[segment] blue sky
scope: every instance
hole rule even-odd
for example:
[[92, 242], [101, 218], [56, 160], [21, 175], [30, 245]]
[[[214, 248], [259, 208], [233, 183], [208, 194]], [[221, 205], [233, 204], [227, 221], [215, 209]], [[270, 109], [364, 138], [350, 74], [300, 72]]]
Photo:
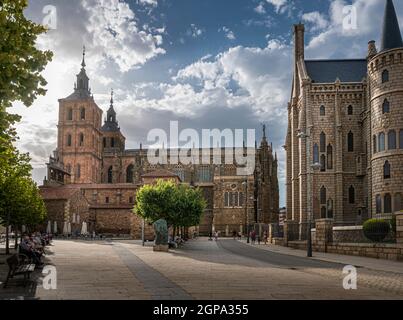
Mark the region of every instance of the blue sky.
[[[19, 104], [15, 104], [15, 111], [24, 117], [17, 129], [21, 137], [18, 147], [31, 153], [35, 179], [40, 183], [45, 175], [45, 162], [56, 145], [56, 126], [58, 115], [58, 99], [68, 96], [72, 92], [75, 78], [80, 69], [82, 46], [87, 46], [87, 70], [96, 102], [105, 112], [108, 107], [110, 88], [115, 89], [115, 105], [122, 130], [127, 139], [127, 148], [135, 148], [141, 143], [147, 146], [147, 132], [154, 128], [168, 129], [170, 120], [178, 120], [180, 128], [210, 129], [239, 128], [257, 130], [257, 140], [261, 138], [261, 123], [267, 123], [269, 138], [278, 154], [280, 162], [281, 205], [285, 203], [285, 153], [283, 149], [287, 125], [287, 104], [290, 94], [293, 68], [292, 25], [302, 21], [306, 26], [306, 57], [313, 59], [340, 58], [365, 58], [368, 41], [374, 39], [379, 43], [384, 0], [135, 0], [31, 0], [26, 15], [40, 24], [45, 16], [42, 9], [49, 4], [57, 8], [57, 28], [38, 40], [39, 48], [53, 50], [56, 55], [43, 74], [49, 82], [47, 95], [38, 99], [32, 107], [27, 109]], [[357, 14], [357, 28], [349, 30], [343, 29], [344, 7], [353, 5]], [[403, 1], [395, 1], [399, 19], [403, 22]]]

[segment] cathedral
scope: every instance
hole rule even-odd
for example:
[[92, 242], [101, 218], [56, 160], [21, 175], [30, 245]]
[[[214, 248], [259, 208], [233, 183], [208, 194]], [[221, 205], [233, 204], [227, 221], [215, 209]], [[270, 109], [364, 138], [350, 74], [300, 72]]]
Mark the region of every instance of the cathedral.
[[[110, 105], [103, 123], [103, 111], [96, 103], [90, 89], [86, 68], [84, 50], [80, 73], [78, 73], [73, 93], [67, 97], [59, 100], [59, 113], [57, 147], [47, 164], [48, 172], [41, 190], [48, 212], [49, 225], [54, 233], [74, 233], [80, 231], [83, 221], [88, 225], [88, 230], [98, 234], [129, 235], [138, 239], [141, 235], [142, 221], [132, 213], [136, 198], [136, 191], [151, 179], [175, 179], [182, 183], [201, 188], [207, 203], [200, 225], [196, 227], [200, 235], [206, 235], [217, 230], [222, 236], [230, 236], [234, 231], [243, 233], [259, 225], [261, 231], [267, 224], [278, 222], [279, 200], [279, 190], [277, 174], [278, 168], [277, 157], [267, 139], [265, 127], [262, 141], [259, 146], [255, 143], [255, 168], [252, 174], [244, 176], [237, 175], [237, 164], [218, 164], [212, 158], [208, 161], [195, 161], [189, 164], [151, 164], [148, 159], [148, 150], [140, 145], [140, 149], [125, 149], [126, 139], [119, 126], [117, 113], [114, 108], [113, 91], [111, 96]], [[168, 158], [179, 150], [167, 149]], [[152, 235], [151, 225], [146, 225], [148, 234]], [[245, 153], [248, 148], [244, 147], [237, 151]], [[221, 157], [227, 149], [222, 148]], [[197, 154], [203, 155], [202, 148]]]
[[378, 50], [374, 41], [369, 41], [367, 57], [358, 59], [328, 60], [309, 60], [304, 57], [304, 25], [300, 24], [294, 26], [294, 74], [291, 99], [288, 105], [288, 132], [285, 146], [287, 154], [287, 221], [295, 224], [300, 240], [305, 238], [308, 223], [321, 218], [333, 219], [336, 225], [357, 225], [372, 217], [391, 217], [393, 213], [403, 209], [403, 46], [398, 20], [392, 0], [386, 0], [381, 43]]

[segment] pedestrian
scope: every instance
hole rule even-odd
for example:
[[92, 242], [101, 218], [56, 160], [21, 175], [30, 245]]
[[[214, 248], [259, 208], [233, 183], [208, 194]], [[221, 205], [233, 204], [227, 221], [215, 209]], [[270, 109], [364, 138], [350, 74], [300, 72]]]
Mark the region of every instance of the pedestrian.
[[209, 241], [210, 241], [214, 240], [212, 238], [212, 232], [210, 232], [209, 235]]
[[257, 232], [253, 231], [251, 233], [252, 244], [255, 244], [256, 240], [256, 233]]
[[237, 234], [237, 233], [234, 229], [233, 234], [233, 239], [236, 240]]
[[216, 230], [214, 236], [215, 237], [215, 241], [218, 241], [218, 233]]
[[238, 240], [242, 240], [242, 233], [240, 230], [238, 233]]

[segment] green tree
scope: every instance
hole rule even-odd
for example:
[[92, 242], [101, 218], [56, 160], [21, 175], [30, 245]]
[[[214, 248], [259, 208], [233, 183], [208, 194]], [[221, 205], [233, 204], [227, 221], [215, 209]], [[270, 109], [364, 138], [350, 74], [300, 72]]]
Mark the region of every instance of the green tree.
[[172, 181], [168, 181], [158, 180], [155, 185], [145, 185], [137, 192], [136, 199], [136, 203], [133, 212], [148, 221], [152, 223], [160, 219], [165, 219], [169, 226], [173, 226], [174, 232], [180, 228], [187, 228], [198, 225], [205, 208], [206, 204], [200, 189], [195, 189], [185, 185], [177, 185]]
[[46, 32], [46, 28], [27, 19], [24, 15], [24, 11], [28, 5], [28, 0], [1, 0], [0, 5], [0, 220], [7, 223], [6, 252], [9, 253], [8, 227], [11, 223], [34, 222], [40, 220], [44, 213], [43, 201], [39, 198], [38, 189], [30, 177], [31, 168], [29, 156], [19, 153], [14, 144], [18, 138], [14, 126], [20, 119], [19, 115], [10, 114], [8, 110], [14, 102], [20, 101], [28, 107], [32, 105], [37, 96], [46, 94], [45, 87], [47, 83], [41, 74], [47, 64], [51, 59], [53, 54], [49, 51], [42, 51], [36, 48], [37, 37]]

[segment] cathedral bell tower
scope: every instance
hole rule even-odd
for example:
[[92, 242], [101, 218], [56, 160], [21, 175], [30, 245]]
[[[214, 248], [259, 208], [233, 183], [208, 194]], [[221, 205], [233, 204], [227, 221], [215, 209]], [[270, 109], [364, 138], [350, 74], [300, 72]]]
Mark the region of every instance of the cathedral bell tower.
[[102, 111], [95, 102], [89, 86], [89, 78], [86, 73], [85, 52], [84, 47], [80, 73], [76, 77], [76, 82], [74, 86], [74, 91], [70, 96], [59, 100], [58, 144], [57, 151], [60, 161], [64, 164], [64, 168], [70, 175], [65, 183], [79, 184], [90, 183], [99, 183], [101, 178], [100, 176], [101, 166], [101, 140], [102, 136], [100, 131], [102, 115]]

